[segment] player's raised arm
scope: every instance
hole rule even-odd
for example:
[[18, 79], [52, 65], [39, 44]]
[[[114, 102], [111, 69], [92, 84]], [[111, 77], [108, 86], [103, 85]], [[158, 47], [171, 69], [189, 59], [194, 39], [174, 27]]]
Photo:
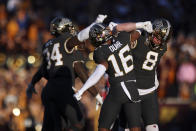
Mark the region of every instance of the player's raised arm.
[[84, 44], [82, 43], [89, 38], [89, 31], [92, 26], [97, 23], [101, 23], [103, 22], [106, 17], [107, 19], [107, 15], [105, 15], [99, 14], [94, 22], [90, 25], [84, 29], [80, 31], [77, 35], [75, 35], [70, 39], [67, 41], [67, 47], [70, 51], [71, 50], [76, 46], [80, 44]]
[[119, 23], [119, 24], [112, 22], [109, 23], [109, 27], [111, 31], [112, 29], [113, 34], [119, 34], [117, 33], [122, 31], [129, 32], [130, 32], [130, 38], [131, 42], [133, 42], [139, 38], [141, 34], [141, 31], [137, 29], [141, 29], [147, 31], [148, 33], [152, 33], [153, 29], [152, 27], [152, 23], [149, 21], [145, 21], [147, 22], [141, 22], [133, 23], [135, 22]]
[[31, 82], [29, 83], [27, 88], [26, 91], [27, 98], [30, 99], [32, 98], [32, 94], [35, 93], [37, 93], [34, 87], [37, 82], [41, 80], [42, 77], [46, 78], [47, 80], [48, 78], [46, 71], [46, 62], [43, 60], [41, 65], [37, 71], [32, 78]]
[[110, 22], [109, 26], [110, 30], [115, 30], [121, 32], [119, 31], [123, 31], [130, 32], [137, 29], [141, 29], [145, 30], [150, 33], [152, 33], [153, 29], [152, 30], [152, 25], [150, 21], [145, 21], [147, 22], [141, 22], [133, 23], [135, 22], [122, 23], [118, 24], [113, 22]]
[[101, 50], [99, 50], [99, 46], [103, 44], [103, 43], [110, 42], [111, 37], [112, 37], [110, 32], [112, 31], [108, 30], [105, 30], [105, 26], [104, 28], [101, 24], [95, 24], [91, 29], [89, 34], [90, 36], [90, 38], [89, 38], [94, 47], [96, 47], [95, 51], [94, 52], [94, 57], [93, 55], [95, 62], [99, 65], [97, 65], [95, 70], [91, 75], [83, 86], [74, 96], [77, 100], [80, 100], [83, 93], [88, 89], [97, 83], [105, 73], [108, 67], [108, 63], [105, 59], [104, 56], [100, 58], [100, 56], [103, 56], [100, 53]]
[[61, 17], [57, 17], [51, 21], [50, 26], [50, 30], [53, 35], [65, 34], [63, 33], [67, 32], [71, 35], [70, 36], [65, 42], [65, 49], [69, 52], [71, 53], [73, 51], [74, 47], [78, 45], [83, 44], [83, 42], [89, 38], [89, 31], [92, 26], [97, 23], [102, 23], [107, 16], [108, 15], [105, 15], [99, 14], [94, 22], [90, 25], [84, 29], [82, 30], [77, 34], [77, 32], [76, 28], [70, 19]]

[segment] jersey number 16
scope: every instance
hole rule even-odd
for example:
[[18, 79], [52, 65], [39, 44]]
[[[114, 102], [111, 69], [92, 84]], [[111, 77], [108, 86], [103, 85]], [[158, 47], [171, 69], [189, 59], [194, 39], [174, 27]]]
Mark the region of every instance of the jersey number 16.
[[[133, 63], [133, 59], [132, 55], [130, 55], [124, 56], [125, 51], [126, 52], [130, 52], [130, 49], [128, 45], [127, 45], [121, 49], [118, 54], [119, 57], [121, 61], [123, 69], [124, 69], [125, 74], [126, 74], [133, 70], [134, 66], [133, 68], [133, 64], [132, 64], [128, 66], [127, 63], [128, 61], [132, 61], [130, 62]], [[108, 57], [108, 61], [111, 61], [115, 72], [115, 77], [123, 76], [124, 75], [123, 71], [121, 71], [118, 64], [114, 54], [113, 54]]]

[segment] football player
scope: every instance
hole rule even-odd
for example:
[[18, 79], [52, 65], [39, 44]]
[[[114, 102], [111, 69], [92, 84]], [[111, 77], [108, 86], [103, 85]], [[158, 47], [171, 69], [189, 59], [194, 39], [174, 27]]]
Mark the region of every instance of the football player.
[[[129, 32], [132, 31], [131, 34], [131, 46], [132, 54], [134, 61], [134, 68], [136, 76], [136, 82], [141, 100], [140, 104], [141, 104], [142, 117], [146, 130], [147, 131], [159, 131], [158, 125], [159, 111], [158, 106], [157, 89], [159, 85], [159, 82], [157, 76], [157, 72], [156, 70], [161, 58], [167, 50], [167, 43], [171, 36], [172, 30], [172, 29], [171, 25], [169, 21], [165, 19], [157, 19], [153, 21], [152, 26], [153, 31], [149, 33], [144, 30], [139, 30], [131, 31], [134, 27], [134, 23], [128, 23], [116, 24], [112, 22], [110, 24], [111, 29], [117, 31], [125, 31]], [[121, 115], [122, 120], [123, 119], [127, 117], [122, 117], [124, 115]], [[122, 125], [125, 126], [124, 124]]]
[[[138, 106], [140, 105], [139, 94], [136, 85], [136, 80], [134, 72], [133, 59], [131, 53], [130, 44], [130, 33], [121, 32], [115, 37], [113, 35], [111, 30], [107, 27], [99, 23], [91, 27], [89, 34], [89, 39], [95, 48], [93, 57], [95, 62], [98, 64], [95, 70], [80, 90], [74, 95], [78, 101], [80, 100], [82, 95], [87, 89], [96, 84], [99, 80], [104, 74], [106, 72], [108, 72], [110, 85], [111, 85], [110, 90], [102, 106], [99, 119], [99, 131], [108, 131], [111, 129], [112, 125], [115, 120], [121, 109], [125, 112], [128, 123], [129, 128], [133, 131], [140, 131], [140, 109]], [[143, 29], [150, 31], [147, 29], [150, 28], [149, 22], [142, 22]], [[133, 29], [137, 29], [136, 25]]]
[[[81, 56], [74, 52], [74, 47], [80, 44], [84, 44], [82, 42], [89, 37], [88, 34], [90, 27], [97, 23], [103, 22], [103, 20], [107, 17], [103, 15], [99, 15], [94, 23], [77, 34], [75, 28], [70, 19], [61, 17], [57, 17], [52, 20], [50, 24], [50, 31], [54, 38], [50, 40], [45, 44], [43, 46], [43, 62], [36, 74], [34, 76], [26, 91], [28, 99], [32, 97], [32, 93], [36, 93], [34, 86], [36, 82], [37, 82], [42, 78], [40, 77], [45, 77], [48, 81], [45, 88], [43, 88], [42, 95], [42, 100], [45, 110], [44, 109], [43, 131], [58, 131], [62, 130], [61, 119], [62, 118], [69, 121], [71, 125], [71, 130], [78, 131], [82, 129], [84, 124], [83, 119], [82, 113], [79, 107], [78, 103], [73, 96], [74, 92], [72, 88], [74, 85], [75, 78], [75, 74], [80, 77], [81, 81], [85, 82], [87, 80], [88, 76], [83, 64], [80, 60], [84, 60]], [[89, 91], [92, 95], [96, 96], [97, 92], [96, 88], [92, 88], [94, 89]]]

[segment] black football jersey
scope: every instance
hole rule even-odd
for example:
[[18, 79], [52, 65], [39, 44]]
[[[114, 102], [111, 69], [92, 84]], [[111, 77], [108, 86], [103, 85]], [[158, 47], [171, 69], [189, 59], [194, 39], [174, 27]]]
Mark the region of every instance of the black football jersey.
[[68, 51], [66, 47], [66, 43], [72, 36], [68, 34], [66, 35], [62, 35], [56, 38], [49, 40], [43, 47], [43, 66], [44, 64], [48, 75], [48, 79], [61, 77], [68, 78], [72, 78], [72, 82], [74, 86], [75, 75], [73, 66], [75, 61], [81, 61], [84, 59], [80, 53], [73, 50], [72, 51]]
[[158, 83], [156, 72], [157, 67], [160, 62], [160, 60], [163, 55], [166, 51], [167, 50], [167, 46], [165, 46], [160, 49], [156, 51], [152, 51], [146, 43], [147, 35], [148, 35], [146, 31], [145, 33], [144, 30], [141, 35], [137, 40], [133, 42], [131, 46], [132, 50], [132, 53], [133, 57], [135, 74], [136, 74], [137, 85], [139, 89], [148, 89], [158, 85], [157, 81]]
[[120, 32], [122, 33], [119, 33], [118, 37], [117, 37], [113, 39], [111, 44], [104, 44], [100, 46], [95, 49], [93, 57], [95, 62], [98, 64], [102, 62], [103, 61], [107, 61], [108, 63], [108, 68], [106, 72], [109, 76], [109, 81], [111, 85], [117, 83], [118, 82], [129, 80], [135, 80], [135, 76], [133, 70], [134, 66], [133, 65], [133, 58], [131, 54], [130, 43], [130, 34], [125, 32]]

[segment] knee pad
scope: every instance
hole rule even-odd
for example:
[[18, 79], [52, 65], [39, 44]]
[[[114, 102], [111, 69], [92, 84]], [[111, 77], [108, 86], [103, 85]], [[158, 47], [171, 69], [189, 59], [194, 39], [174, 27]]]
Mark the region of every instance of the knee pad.
[[157, 124], [153, 124], [151, 125], [147, 125], [146, 127], [146, 131], [159, 131], [158, 125]]

